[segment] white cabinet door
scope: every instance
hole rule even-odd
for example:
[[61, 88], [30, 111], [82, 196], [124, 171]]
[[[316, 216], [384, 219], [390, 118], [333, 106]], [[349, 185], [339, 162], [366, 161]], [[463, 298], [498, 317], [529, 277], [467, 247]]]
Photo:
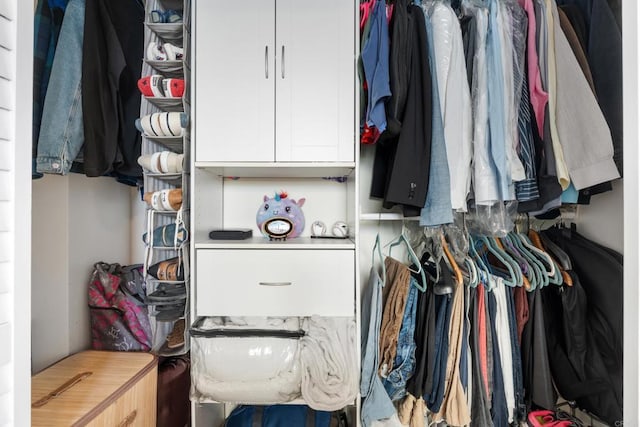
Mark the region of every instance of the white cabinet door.
[[277, 0], [276, 23], [276, 161], [354, 161], [355, 110], [354, 105], [355, 94], [355, 19], [353, 2], [342, 0]]
[[246, 0], [241, 2], [217, 0], [200, 0], [195, 3], [195, 78], [194, 103], [195, 153], [196, 161], [231, 162], [274, 162], [274, 76], [275, 0]]

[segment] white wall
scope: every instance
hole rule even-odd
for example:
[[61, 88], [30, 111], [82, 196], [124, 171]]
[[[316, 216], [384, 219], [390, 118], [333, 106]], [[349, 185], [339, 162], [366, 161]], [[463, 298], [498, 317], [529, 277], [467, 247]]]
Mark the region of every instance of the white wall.
[[639, 246], [640, 236], [639, 223], [640, 179], [638, 167], [640, 163], [640, 153], [638, 145], [640, 117], [638, 102], [640, 94], [638, 83], [640, 48], [640, 35], [637, 25], [640, 19], [640, 10], [636, 1], [623, 1], [622, 5], [623, 31], [623, 71], [624, 103], [624, 168], [625, 172], [624, 187], [624, 248], [625, 258], [624, 275], [625, 281], [624, 304], [624, 387], [623, 391], [624, 401], [624, 421], [626, 425], [637, 425], [640, 421], [640, 394], [639, 390], [640, 380], [640, 362], [638, 356], [640, 349], [640, 313], [638, 309], [640, 302], [640, 293], [638, 287], [638, 281], [640, 258]]
[[43, 179], [33, 180], [32, 257], [32, 371], [36, 373], [65, 356], [90, 347], [90, 328], [87, 301], [88, 278], [96, 261], [130, 263], [131, 207], [131, 189], [112, 178], [88, 178], [82, 175], [72, 174], [67, 176], [46, 175]]
[[576, 220], [577, 226], [577, 231], [584, 236], [621, 253], [624, 253], [624, 237], [623, 180], [614, 182], [612, 191], [593, 196], [590, 205], [580, 206]]

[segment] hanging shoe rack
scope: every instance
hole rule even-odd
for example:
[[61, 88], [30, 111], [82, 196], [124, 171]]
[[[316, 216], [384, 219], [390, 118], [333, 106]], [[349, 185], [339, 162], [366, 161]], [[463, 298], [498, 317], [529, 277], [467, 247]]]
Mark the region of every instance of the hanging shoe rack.
[[[155, 113], [186, 113], [187, 124], [180, 136], [155, 136], [142, 133], [142, 156], [165, 151], [184, 155], [182, 173], [154, 173], [144, 170], [144, 193], [175, 189], [182, 189], [182, 204], [178, 211], [164, 211], [156, 210], [147, 205], [146, 225], [147, 239], [145, 250], [144, 272], [147, 288], [150, 320], [153, 332], [153, 353], [163, 356], [181, 355], [189, 352], [188, 326], [189, 317], [190, 259], [188, 238], [169, 247], [154, 241], [153, 231], [159, 227], [176, 224], [176, 229], [190, 230], [189, 184], [190, 180], [189, 160], [190, 146], [190, 45], [190, 0], [148, 0], [145, 7], [145, 53], [141, 77], [160, 74], [165, 78], [184, 79], [184, 89], [183, 97], [158, 97], [142, 96], [140, 117]], [[182, 264], [184, 281], [159, 280], [149, 273], [149, 268], [156, 264], [176, 257]], [[158, 60], [148, 57], [147, 50], [151, 43], [157, 43], [163, 47], [165, 42], [182, 49], [182, 58], [178, 60]], [[154, 22], [163, 16], [169, 16], [169, 22]], [[177, 15], [182, 15], [180, 22], [175, 22]]]

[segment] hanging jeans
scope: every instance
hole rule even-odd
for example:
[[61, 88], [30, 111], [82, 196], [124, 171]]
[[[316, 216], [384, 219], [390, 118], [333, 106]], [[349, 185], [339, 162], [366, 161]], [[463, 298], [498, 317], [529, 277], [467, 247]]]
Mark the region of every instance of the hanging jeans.
[[418, 290], [417, 287], [418, 283], [415, 278], [411, 277], [410, 288], [398, 340], [396, 355], [393, 369], [383, 381], [383, 384], [388, 394], [393, 401], [400, 399], [405, 396], [407, 380], [413, 374], [416, 363], [415, 355], [416, 345], [414, 338]]
[[369, 427], [373, 421], [391, 417], [396, 411], [382, 384], [378, 374], [380, 326], [382, 315], [382, 280], [374, 268], [372, 268], [368, 285], [362, 296], [362, 311], [361, 315], [362, 321], [362, 372], [360, 388], [360, 393], [362, 397], [361, 420], [363, 427]]

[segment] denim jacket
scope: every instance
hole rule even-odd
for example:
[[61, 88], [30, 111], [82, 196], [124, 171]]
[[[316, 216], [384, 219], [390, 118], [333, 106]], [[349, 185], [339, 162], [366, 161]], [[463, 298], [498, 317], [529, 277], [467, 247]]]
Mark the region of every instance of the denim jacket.
[[62, 25], [54, 59], [50, 79], [45, 98], [37, 151], [36, 166], [38, 172], [58, 174], [65, 174], [69, 172], [73, 162], [82, 148], [84, 141], [81, 87], [82, 54], [84, 27], [85, 0], [70, 0], [67, 6]]

